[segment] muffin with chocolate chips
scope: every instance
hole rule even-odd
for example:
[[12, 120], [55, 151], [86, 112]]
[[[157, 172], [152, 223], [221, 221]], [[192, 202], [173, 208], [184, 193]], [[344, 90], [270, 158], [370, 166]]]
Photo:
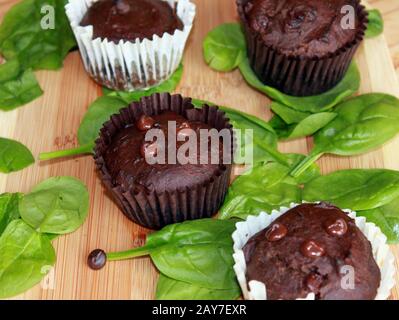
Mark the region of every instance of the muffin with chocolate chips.
[[333, 88], [344, 76], [355, 53], [364, 35], [367, 22], [367, 12], [358, 0], [255, 0], [237, 0], [238, 10], [244, 27], [247, 43], [249, 60], [252, 68], [261, 81], [288, 94], [298, 96], [306, 96], [319, 94]]
[[168, 79], [178, 67], [181, 61], [185, 45], [192, 27], [195, 14], [195, 5], [188, 0], [70, 0], [66, 7], [66, 12], [77, 40], [86, 69], [96, 82], [111, 89], [135, 91], [155, 86]]
[[303, 204], [294, 207], [276, 219], [266, 228], [251, 237], [242, 248], [244, 254], [246, 266], [246, 278], [248, 282], [255, 281], [265, 284], [267, 299], [273, 300], [282, 299], [286, 300], [306, 298], [310, 294], [314, 294], [316, 299], [325, 300], [368, 300], [375, 299], [381, 282], [381, 271], [374, 258], [371, 243], [348, 214], [337, 207], [325, 203]]
[[[216, 213], [223, 201], [229, 184], [232, 158], [232, 128], [223, 112], [216, 107], [210, 107], [206, 105], [199, 109], [195, 109], [189, 98], [183, 98], [179, 95], [155, 94], [129, 106], [113, 117], [104, 125], [95, 149], [95, 160], [104, 184], [113, 195], [127, 217], [148, 228], [159, 229], [166, 225], [192, 219], [207, 218]], [[216, 139], [209, 138], [203, 135], [213, 132], [217, 134]]]

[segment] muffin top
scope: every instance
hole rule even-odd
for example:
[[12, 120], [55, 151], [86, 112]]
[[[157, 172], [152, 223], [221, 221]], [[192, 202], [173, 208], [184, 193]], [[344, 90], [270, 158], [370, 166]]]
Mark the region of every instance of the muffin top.
[[172, 34], [178, 29], [183, 30], [183, 24], [173, 8], [171, 8], [167, 2], [160, 0], [99, 0], [90, 7], [83, 18], [80, 25], [85, 26], [93, 25], [93, 37], [106, 38], [111, 41], [118, 42], [121, 40], [130, 41], [135, 41], [138, 37], [140, 40], [147, 39], [152, 39], [154, 35], [162, 36], [165, 32]]
[[[244, 6], [244, 13], [251, 30], [259, 34], [266, 45], [278, 49], [281, 53], [292, 56], [321, 57], [335, 52], [355, 40], [359, 30], [358, 4], [356, 0], [249, 0]], [[341, 13], [342, 6], [350, 5], [354, 8], [356, 13], [354, 19], [355, 28], [342, 28], [341, 22], [346, 13]]]
[[[224, 170], [223, 159], [223, 140], [219, 139], [217, 145], [211, 148], [207, 142], [208, 150], [205, 160], [200, 158], [205, 156], [199, 152], [201, 140], [196, 138], [196, 145], [198, 152], [192, 156], [190, 163], [181, 163], [179, 157], [175, 157], [176, 161], [169, 161], [169, 150], [179, 150], [175, 153], [182, 152], [187, 156], [183, 149], [178, 149], [189, 140], [190, 128], [199, 138], [201, 129], [213, 129], [208, 125], [199, 121], [191, 121], [173, 111], [165, 111], [152, 117], [142, 115], [135, 124], [126, 127], [115, 134], [104, 155], [105, 164], [113, 180], [113, 184], [121, 186], [123, 190], [132, 189], [137, 193], [142, 192], [154, 192], [161, 193], [165, 191], [170, 192], [190, 188], [209, 181]], [[155, 138], [147, 143], [145, 138], [147, 130], [156, 128], [162, 131], [165, 138], [165, 145]], [[150, 153], [155, 157], [164, 153], [165, 157], [164, 165], [158, 163], [152, 164], [146, 160], [146, 153]], [[212, 164], [211, 159], [212, 154], [216, 155], [217, 163]], [[169, 129], [177, 133], [168, 137]], [[171, 144], [176, 142], [176, 148]]]
[[352, 300], [370, 300], [375, 298], [380, 284], [381, 276], [379, 268], [374, 260], [370, 243], [351, 218], [337, 207], [324, 203], [318, 204], [302, 204], [290, 210], [277, 219], [267, 228], [250, 239], [243, 249], [247, 265], [247, 281], [256, 280], [262, 282], [266, 285], [268, 300], [305, 298], [309, 293], [315, 293], [316, 299], [329, 300], [334, 299]]

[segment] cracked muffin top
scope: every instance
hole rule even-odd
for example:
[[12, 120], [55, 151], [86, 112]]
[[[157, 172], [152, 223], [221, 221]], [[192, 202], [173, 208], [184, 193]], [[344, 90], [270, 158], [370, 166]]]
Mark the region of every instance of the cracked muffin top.
[[[244, 6], [244, 12], [249, 26], [252, 31], [258, 34], [266, 45], [277, 49], [282, 53], [291, 56], [322, 57], [336, 52], [340, 49], [353, 42], [359, 34], [360, 20], [358, 13], [360, 7], [358, 1], [353, 0], [250, 0]], [[354, 15], [350, 19], [348, 15], [348, 6], [352, 7]]]
[[303, 204], [293, 208], [274, 221], [269, 227], [252, 237], [244, 247], [244, 253], [247, 264], [247, 281], [256, 280], [266, 284], [267, 298], [271, 300], [282, 299], [286, 300], [304, 298], [310, 293], [315, 293], [316, 299], [327, 300], [371, 300], [375, 298], [380, 284], [381, 276], [379, 268], [373, 257], [371, 244], [349, 216], [337, 207], [324, 203], [317, 204]]

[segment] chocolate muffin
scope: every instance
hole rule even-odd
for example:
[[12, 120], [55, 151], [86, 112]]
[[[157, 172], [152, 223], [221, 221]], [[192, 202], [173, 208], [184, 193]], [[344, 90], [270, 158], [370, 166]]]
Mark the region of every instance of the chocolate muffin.
[[[158, 164], [149, 164], [146, 160], [146, 153], [156, 155], [157, 150], [164, 147], [155, 142], [145, 142], [145, 135], [149, 129], [154, 128], [164, 131], [167, 146], [171, 144], [168, 138], [169, 129], [176, 130], [176, 137], [184, 137], [178, 141], [174, 141], [177, 150], [185, 143], [183, 139], [189, 135], [188, 129], [192, 130], [199, 136], [201, 130], [211, 130], [212, 126], [200, 121], [191, 121], [176, 112], [164, 111], [159, 114], [151, 116], [143, 115], [132, 125], [128, 125], [117, 133], [112, 139], [110, 144], [104, 155], [105, 163], [115, 184], [119, 185], [124, 189], [133, 188], [135, 193], [144, 192], [173, 192], [180, 189], [191, 188], [199, 184], [204, 184], [212, 179], [216, 175], [223, 170], [223, 145], [220, 140], [217, 149], [219, 164], [211, 164], [211, 152], [208, 153], [207, 161], [200, 165], [201, 156], [199, 152], [195, 156], [193, 163], [182, 164], [177, 161], [175, 165], [170, 163]], [[165, 148], [165, 159], [169, 158], [169, 148]], [[200, 147], [200, 142], [198, 138], [197, 145], [197, 151]], [[176, 122], [176, 127], [174, 124], [169, 128], [172, 122]]]
[[[359, 0], [327, 0], [323, 1], [315, 0], [237, 0], [238, 10], [243, 23], [247, 41], [248, 55], [251, 66], [261, 81], [288, 94], [299, 96], [303, 96], [319, 94], [333, 88], [344, 76], [356, 50], [364, 36], [367, 22], [367, 13]], [[347, 18], [349, 11], [345, 8], [353, 8], [354, 15], [352, 20]]]
[[[223, 112], [216, 107], [210, 107], [206, 105], [199, 109], [195, 109], [189, 98], [183, 98], [179, 95], [154, 94], [122, 110], [103, 126], [95, 150], [95, 160], [101, 176], [106, 186], [111, 192], [127, 217], [143, 226], [153, 229], [159, 229], [168, 224], [189, 220], [209, 217], [216, 213], [223, 202], [229, 183], [232, 158], [232, 128]], [[200, 139], [201, 132], [216, 129], [216, 133], [223, 135], [214, 139], [214, 144], [210, 143], [211, 139]], [[190, 140], [197, 151], [189, 154], [187, 147]], [[148, 137], [148, 133], [153, 133], [156, 137]], [[164, 140], [158, 137], [161, 133]]]
[[[247, 264], [247, 281], [256, 280], [265, 284], [267, 291], [267, 298], [271, 300], [304, 298], [310, 293], [315, 293], [316, 299], [327, 300], [370, 300], [375, 298], [381, 281], [381, 275], [380, 270], [374, 259], [370, 243], [351, 218], [337, 207], [324, 203], [317, 204], [303, 204], [293, 208], [274, 221], [269, 227], [252, 237], [243, 248], [244, 253]], [[343, 278], [353, 269], [354, 287], [350, 288], [350, 283]]]
[[85, 69], [92, 78], [99, 84], [113, 90], [126, 91], [146, 90], [156, 86], [169, 79], [178, 69], [181, 64], [186, 44], [192, 28], [196, 12], [196, 5], [189, 0], [68, 0], [65, 10], [76, 39]]
[[106, 38], [110, 41], [119, 42], [120, 40], [131, 41], [147, 39], [151, 39], [155, 35], [161, 36], [165, 33], [173, 34], [177, 30], [183, 30], [183, 23], [174, 10], [166, 1], [156, 0], [99, 0], [90, 7], [84, 16], [80, 24], [82, 26], [93, 25], [93, 37]]

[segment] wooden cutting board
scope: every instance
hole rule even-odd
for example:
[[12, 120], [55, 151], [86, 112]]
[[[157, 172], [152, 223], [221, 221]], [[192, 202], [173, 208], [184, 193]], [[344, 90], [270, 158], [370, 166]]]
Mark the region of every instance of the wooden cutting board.
[[[153, 299], [158, 275], [149, 258], [142, 258], [128, 261], [109, 263], [102, 271], [92, 271], [86, 265], [87, 254], [96, 247], [108, 251], [123, 250], [144, 244], [148, 230], [134, 224], [124, 217], [105, 191], [96, 174], [93, 159], [89, 156], [34, 164], [25, 170], [7, 175], [0, 174], [0, 192], [27, 192], [40, 181], [53, 176], [71, 175], [79, 178], [88, 186], [90, 193], [90, 212], [86, 223], [75, 233], [61, 237], [54, 242], [57, 254], [57, 261], [54, 271], [39, 285], [15, 298], [24, 299]], [[45, 93], [42, 97], [23, 107], [10, 112], [0, 112], [0, 136], [16, 139], [27, 145], [36, 157], [42, 151], [56, 150], [77, 146], [76, 131], [87, 108], [101, 93], [101, 88], [93, 82], [85, 72], [78, 51], [67, 56], [64, 68], [57, 72], [42, 71], [37, 73], [41, 85]], [[237, 17], [234, 0], [194, 0], [197, 5], [196, 22], [185, 53], [183, 78], [176, 92], [189, 96], [203, 99], [242, 110], [264, 119], [270, 119], [271, 113], [267, 107], [270, 103], [267, 97], [250, 88], [243, 80], [238, 71], [226, 74], [214, 72], [205, 65], [202, 55], [202, 41], [208, 31], [224, 22], [236, 21]], [[381, 36], [375, 39], [365, 41], [357, 55], [356, 60], [361, 71], [362, 81], [360, 93], [383, 92], [399, 96], [399, 86], [385, 38]], [[376, 151], [357, 157], [343, 157], [325, 156], [319, 162], [323, 173], [350, 168], [386, 168], [399, 170], [399, 137]], [[312, 148], [312, 139], [308, 138], [280, 144], [281, 151], [288, 152], [306, 153]], [[17, 1], [0, 1], [0, 17]], [[399, 286], [392, 291], [392, 299], [399, 299]], [[399, 246], [392, 246], [396, 257], [399, 262]]]

